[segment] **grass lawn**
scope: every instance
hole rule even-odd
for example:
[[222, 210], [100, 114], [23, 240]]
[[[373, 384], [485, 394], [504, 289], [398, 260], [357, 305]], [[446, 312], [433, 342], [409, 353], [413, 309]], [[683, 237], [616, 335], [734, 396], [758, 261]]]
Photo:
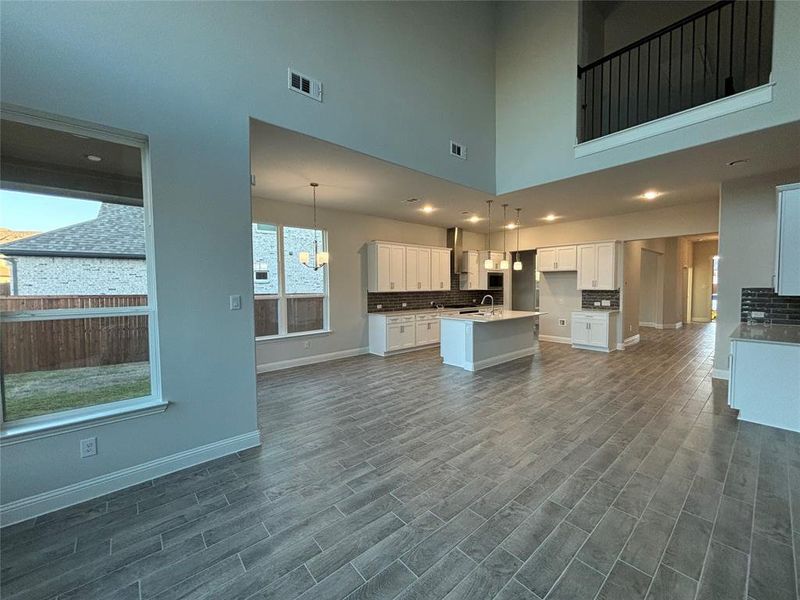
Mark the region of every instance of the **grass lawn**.
[[5, 376], [5, 392], [6, 420], [10, 421], [50, 413], [150, 395], [149, 363], [144, 362], [112, 365], [10, 374]]

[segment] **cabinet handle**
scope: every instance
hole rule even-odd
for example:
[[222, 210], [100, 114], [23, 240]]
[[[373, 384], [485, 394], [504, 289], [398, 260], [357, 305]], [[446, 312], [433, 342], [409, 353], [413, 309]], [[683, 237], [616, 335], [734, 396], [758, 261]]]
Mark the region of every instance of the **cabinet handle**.
[[558, 262], [555, 262], [554, 264], [554, 268], [557, 269], [558, 267]]
[[404, 333], [404, 326], [401, 326], [400, 329], [400, 333]]
[[394, 289], [394, 282], [391, 282], [390, 285], [390, 289]]

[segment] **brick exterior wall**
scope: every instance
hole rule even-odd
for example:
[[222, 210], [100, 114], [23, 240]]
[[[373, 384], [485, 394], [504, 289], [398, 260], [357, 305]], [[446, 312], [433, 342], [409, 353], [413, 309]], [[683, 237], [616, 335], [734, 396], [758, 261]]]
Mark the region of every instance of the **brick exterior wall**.
[[594, 304], [594, 302], [600, 302], [603, 300], [610, 300], [611, 304], [610, 307], [604, 307], [618, 310], [620, 307], [620, 290], [582, 290], [582, 298], [581, 305], [582, 309], [592, 309], [597, 308]]
[[142, 259], [92, 258], [37, 256], [17, 256], [12, 259], [16, 263], [15, 274], [15, 295], [92, 295], [101, 294], [124, 295], [147, 294], [147, 283], [146, 262]]
[[[501, 305], [503, 301], [503, 292], [499, 290], [488, 291], [480, 290], [474, 290], [462, 291], [458, 289], [459, 283], [459, 274], [451, 274], [451, 290], [445, 291], [406, 292], [372, 293], [367, 293], [368, 312], [399, 310], [421, 309], [430, 308], [432, 302], [444, 305], [467, 304], [478, 304], [486, 294], [493, 295], [495, 306]], [[379, 310], [377, 304], [383, 305]], [[403, 307], [403, 302], [408, 305]]]
[[[741, 295], [741, 322], [749, 321], [758, 323], [769, 321], [774, 324], [800, 325], [800, 296], [778, 296], [772, 288], [743, 288]], [[752, 318], [750, 313], [754, 311], [766, 313], [763, 318]]]
[[[284, 248], [286, 259], [284, 264], [286, 287], [286, 293], [297, 293], [320, 294], [324, 293], [324, 270], [315, 271], [302, 265], [299, 261], [298, 252], [305, 250], [313, 254], [314, 230], [284, 227]], [[258, 263], [263, 263], [268, 273], [268, 279], [254, 281], [254, 289], [256, 294], [278, 294], [277, 232], [259, 230], [257, 225], [253, 224], [252, 232], [253, 248], [254, 272]], [[322, 249], [321, 238], [318, 247]]]

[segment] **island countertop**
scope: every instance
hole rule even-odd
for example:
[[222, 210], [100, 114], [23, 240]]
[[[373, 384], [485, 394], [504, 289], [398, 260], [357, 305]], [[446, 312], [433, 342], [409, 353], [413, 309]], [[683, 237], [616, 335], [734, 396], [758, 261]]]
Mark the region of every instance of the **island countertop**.
[[487, 323], [534, 317], [537, 317], [548, 313], [543, 312], [502, 310], [496, 309], [496, 313], [494, 316], [478, 313], [473, 313], [450, 315], [443, 315], [439, 318], [442, 320], [467, 321], [479, 323]]
[[795, 345], [800, 345], [800, 325], [777, 325], [751, 324], [741, 323], [733, 332], [730, 337], [730, 340]]

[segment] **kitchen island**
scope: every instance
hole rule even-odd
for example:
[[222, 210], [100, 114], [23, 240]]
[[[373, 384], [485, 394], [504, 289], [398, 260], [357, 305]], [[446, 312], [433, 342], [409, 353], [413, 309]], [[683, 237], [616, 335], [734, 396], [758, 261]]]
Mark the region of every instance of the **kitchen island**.
[[536, 317], [546, 313], [495, 309], [495, 314], [483, 313], [447, 315], [440, 316], [440, 354], [445, 364], [459, 367], [469, 371], [475, 371], [533, 354], [535, 343], [534, 325]]

